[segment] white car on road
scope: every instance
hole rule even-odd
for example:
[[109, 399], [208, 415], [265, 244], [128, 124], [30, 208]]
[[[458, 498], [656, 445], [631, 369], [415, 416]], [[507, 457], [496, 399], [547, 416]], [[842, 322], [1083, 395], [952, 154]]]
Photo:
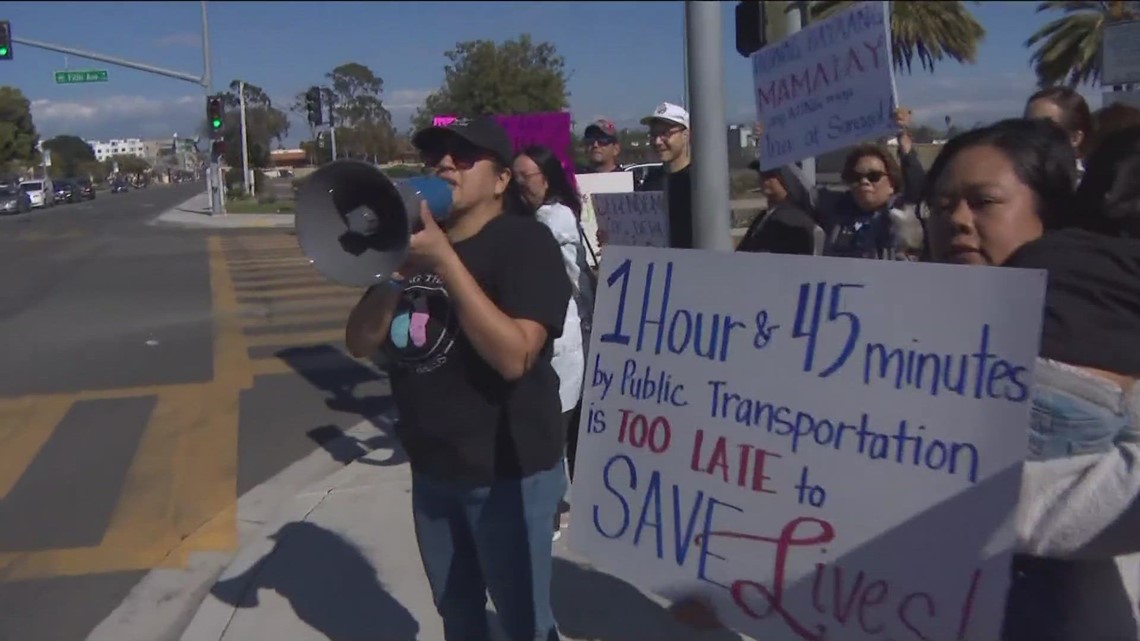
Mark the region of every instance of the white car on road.
[[33, 208], [49, 207], [55, 205], [53, 187], [50, 181], [39, 180], [21, 181], [20, 189], [28, 194], [31, 204]]

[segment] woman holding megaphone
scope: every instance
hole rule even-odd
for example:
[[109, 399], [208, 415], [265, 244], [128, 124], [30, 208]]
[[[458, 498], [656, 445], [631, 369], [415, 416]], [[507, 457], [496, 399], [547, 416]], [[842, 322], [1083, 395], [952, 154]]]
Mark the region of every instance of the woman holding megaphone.
[[410, 237], [407, 263], [390, 282], [370, 288], [350, 314], [345, 339], [353, 356], [368, 357], [382, 351], [391, 363], [390, 380], [399, 416], [397, 433], [411, 460], [413, 516], [421, 557], [447, 639], [489, 640], [485, 595], [490, 594], [503, 627], [511, 641], [559, 638], [549, 600], [552, 563], [551, 525], [566, 487], [558, 378], [551, 366], [552, 343], [562, 332], [571, 290], [555, 239], [522, 198], [511, 173], [512, 146], [504, 129], [491, 118], [474, 118], [422, 130], [412, 138], [428, 167], [450, 186], [452, 204], [442, 228], [425, 205], [421, 206], [422, 229]]

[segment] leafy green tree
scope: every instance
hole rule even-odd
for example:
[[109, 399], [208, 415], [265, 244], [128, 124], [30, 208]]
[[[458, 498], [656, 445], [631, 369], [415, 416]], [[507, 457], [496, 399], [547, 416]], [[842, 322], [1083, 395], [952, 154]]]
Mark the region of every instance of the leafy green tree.
[[365, 159], [375, 162], [385, 162], [394, 156], [396, 148], [396, 131], [392, 125], [391, 116], [382, 99], [384, 80], [363, 64], [351, 62], [336, 67], [326, 75], [330, 85], [323, 97], [324, 108], [333, 115], [333, 123], [336, 127], [338, 156]]
[[50, 150], [52, 163], [51, 169], [54, 176], [67, 177], [80, 176], [80, 166], [96, 159], [93, 148], [81, 138], [71, 135], [59, 135], [43, 143], [43, 149]]
[[[913, 62], [917, 58], [922, 68], [933, 72], [936, 63], [948, 57], [960, 63], [975, 63], [978, 45], [985, 36], [985, 29], [972, 15], [963, 1], [909, 1], [891, 0], [890, 5], [890, 23], [892, 42], [892, 56], [897, 69], [911, 74]], [[812, 19], [821, 19], [848, 8], [855, 3], [849, 0], [823, 0], [812, 4]]]
[[140, 178], [152, 169], [150, 165], [145, 159], [134, 155], [118, 154], [104, 161], [105, 168], [108, 174], [112, 173], [116, 164], [120, 174], [132, 175]]
[[1118, 0], [1106, 1], [1049, 1], [1038, 3], [1037, 12], [1060, 12], [1064, 15], [1048, 23], [1028, 38], [1025, 43], [1026, 48], [1037, 47], [1030, 57], [1040, 86], [1048, 86], [1064, 82], [1073, 87], [1087, 83], [1091, 84], [1099, 81], [1101, 70], [1100, 50], [1105, 25], [1113, 21], [1140, 18], [1140, 12], [1128, 3]]
[[30, 102], [17, 87], [0, 86], [0, 174], [18, 171], [24, 166], [32, 164], [38, 156], [37, 147], [38, 137], [30, 110]]
[[489, 40], [462, 41], [444, 54], [450, 63], [445, 66], [445, 79], [442, 87], [428, 96], [414, 120], [417, 127], [429, 126], [434, 115], [475, 115], [508, 114], [561, 111], [568, 105], [567, 75], [564, 58], [559, 55], [554, 45], [546, 42], [536, 43], [526, 34], [499, 44]]
[[[246, 109], [246, 125], [250, 166], [260, 168], [270, 166], [270, 152], [275, 142], [279, 146], [282, 140], [289, 134], [289, 120], [286, 114], [273, 106], [269, 97], [259, 86], [246, 82], [244, 86]], [[221, 96], [225, 105], [225, 110], [222, 134], [227, 142], [224, 157], [227, 165], [240, 168], [242, 164], [240, 100], [241, 82], [234, 79], [229, 86], [229, 90]]]

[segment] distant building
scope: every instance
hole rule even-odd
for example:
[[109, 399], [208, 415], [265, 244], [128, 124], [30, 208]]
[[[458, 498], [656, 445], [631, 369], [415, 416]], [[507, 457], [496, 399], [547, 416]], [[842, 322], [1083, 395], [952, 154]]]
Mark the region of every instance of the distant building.
[[128, 155], [137, 156], [141, 158], [147, 158], [146, 151], [146, 144], [143, 140], [136, 138], [131, 138], [127, 139], [112, 139], [107, 141], [91, 140], [84, 141], [91, 146], [98, 161], [104, 161], [116, 155]]
[[270, 151], [270, 166], [274, 169], [292, 169], [304, 166], [310, 164], [306, 152], [301, 149], [279, 149]]

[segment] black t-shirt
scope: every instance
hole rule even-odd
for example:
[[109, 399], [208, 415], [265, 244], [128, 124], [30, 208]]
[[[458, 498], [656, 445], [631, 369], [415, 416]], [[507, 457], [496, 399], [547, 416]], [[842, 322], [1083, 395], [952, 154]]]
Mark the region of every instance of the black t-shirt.
[[508, 317], [536, 321], [547, 329], [548, 339], [534, 366], [519, 380], [508, 383], [477, 352], [459, 326], [459, 320], [439, 277], [429, 273], [409, 278], [395, 310], [385, 350], [391, 362], [390, 379], [400, 419], [397, 430], [414, 470], [436, 478], [486, 486], [497, 479], [524, 477], [554, 467], [562, 455], [561, 423], [558, 378], [550, 363], [553, 340], [560, 336], [571, 291], [557, 244], [549, 230], [536, 219], [503, 214], [489, 221], [477, 235], [453, 244], [459, 258], [494, 304]]
[[669, 247], [689, 249], [693, 248], [691, 163], [679, 171], [671, 173], [662, 172], [648, 175], [639, 191], [664, 191], [666, 200], [669, 225]]

